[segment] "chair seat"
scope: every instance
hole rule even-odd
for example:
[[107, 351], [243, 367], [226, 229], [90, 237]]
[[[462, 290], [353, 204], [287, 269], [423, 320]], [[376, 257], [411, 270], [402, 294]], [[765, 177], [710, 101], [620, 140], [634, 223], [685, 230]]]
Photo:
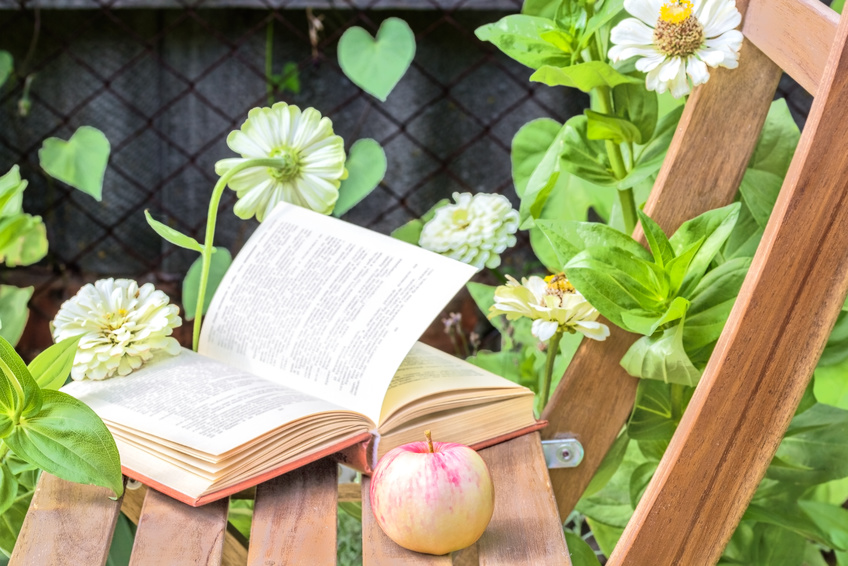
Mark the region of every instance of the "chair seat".
[[[227, 530], [227, 499], [194, 509], [153, 490], [126, 491], [122, 508], [130, 518], [139, 517], [131, 565], [265, 565], [336, 564], [337, 465], [327, 458], [257, 486], [250, 548], [246, 551]], [[480, 451], [492, 474], [495, 487], [495, 507], [493, 520], [475, 547], [453, 555], [453, 563], [491, 565], [524, 564], [571, 565], [543, 456], [538, 432]], [[10, 563], [14, 566], [79, 564], [104, 565], [122, 501], [111, 501], [107, 489], [70, 483], [45, 473], [40, 480]], [[363, 564], [367, 566], [396, 565], [451, 565], [452, 556], [430, 556], [404, 550], [388, 539], [373, 519], [368, 499], [369, 479], [362, 482], [363, 520]]]

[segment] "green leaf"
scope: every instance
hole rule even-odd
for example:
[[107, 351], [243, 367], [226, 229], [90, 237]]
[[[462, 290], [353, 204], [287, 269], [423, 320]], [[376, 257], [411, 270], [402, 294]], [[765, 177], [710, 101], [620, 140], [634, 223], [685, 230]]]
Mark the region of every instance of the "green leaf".
[[742, 200], [741, 204], [739, 217], [722, 251], [723, 260], [728, 260], [741, 257], [753, 257], [756, 251], [764, 231], [756, 222], [746, 204]]
[[584, 492], [582, 497], [590, 497], [605, 487], [609, 481], [618, 469], [624, 458], [630, 439], [625, 428], [618, 436], [608, 451]]
[[43, 394], [44, 402], [42, 409], [37, 415], [22, 422], [5, 441], [18, 456], [65, 480], [106, 487], [113, 490], [116, 496], [123, 494], [123, 482], [118, 451], [113, 438], [99, 417], [81, 401], [59, 391], [45, 390]]
[[667, 295], [670, 297], [678, 294], [695, 257], [703, 244], [704, 240], [702, 239], [693, 243], [668, 263], [665, 269], [668, 283], [668, 288]]
[[601, 186], [617, 186], [619, 182], [612, 173], [605, 147], [604, 142], [597, 140], [591, 140], [588, 136], [588, 122], [585, 115], [571, 117], [565, 124], [564, 145], [561, 167], [574, 175], [591, 183]]
[[183, 248], [199, 252], [203, 252], [203, 246], [197, 240], [174, 229], [152, 218], [148, 210], [145, 210], [145, 216], [150, 227], [165, 240], [173, 244]]
[[610, 140], [616, 143], [641, 143], [641, 133], [635, 125], [625, 119], [592, 111], [587, 109], [583, 111], [587, 118], [587, 135], [589, 139], [596, 140]]
[[647, 144], [637, 147], [634, 166], [624, 179], [614, 181], [614, 186], [620, 190], [635, 187], [659, 171], [672, 139], [683, 110], [681, 106], [660, 118], [653, 136]]
[[778, 449], [774, 460], [767, 471], [766, 477], [799, 484], [816, 484], [848, 476], [848, 411], [818, 403], [806, 411], [794, 417], [791, 422], [785, 436]]
[[91, 196], [100, 202], [102, 198], [102, 186], [111, 148], [106, 136], [98, 129], [88, 126], [81, 126], [67, 142], [57, 138], [47, 138], [38, 154], [41, 167], [52, 177], [65, 183]]
[[708, 272], [701, 280], [690, 295], [690, 305], [684, 330], [684, 345], [687, 351], [704, 347], [717, 341], [734, 304], [751, 263], [751, 258], [737, 258], [724, 263]]
[[550, 118], [538, 118], [523, 125], [514, 136], [511, 143], [511, 156], [512, 176], [517, 195], [521, 198], [529, 180], [562, 129], [562, 125]]
[[412, 220], [391, 232], [391, 237], [417, 246], [419, 242], [424, 225], [435, 216], [435, 212], [442, 207], [451, 204], [450, 199], [442, 199], [436, 203], [433, 207], [419, 219]]
[[833, 10], [840, 14], [841, 14], [844, 8], [845, 2], [845, 0], [833, 0], [833, 1], [830, 6]]
[[631, 476], [629, 492], [631, 501], [631, 505], [635, 508], [640, 500], [650, 481], [657, 469], [658, 465], [658, 461], [651, 461], [644, 463], [637, 467]]
[[[656, 93], [645, 88], [644, 84], [628, 84], [618, 85], [613, 91], [614, 106], [619, 117], [635, 125], [640, 134], [639, 143], [644, 143], [651, 140], [658, 121], [658, 105]], [[608, 4], [615, 4], [616, 2], [612, 0]]]
[[587, 517], [587, 523], [591, 530], [600, 549], [605, 556], [610, 556], [618, 542], [624, 531], [624, 527], [615, 527]]
[[3, 461], [0, 465], [0, 515], [6, 512], [14, 503], [18, 490], [18, 483], [14, 475]]
[[709, 265], [723, 246], [733, 229], [739, 214], [740, 203], [736, 203], [704, 213], [695, 218], [684, 223], [669, 240], [677, 256], [700, 239], [704, 240], [690, 264], [680, 289], [680, 295], [687, 296], [693, 290], [704, 275]]
[[15, 390], [18, 401], [22, 406], [20, 414], [21, 418], [29, 418], [37, 414], [42, 406], [42, 393], [25, 364], [9, 342], [0, 337], [0, 367], [8, 379], [16, 381], [21, 391], [11, 383]]
[[362, 521], [362, 503], [349, 501], [350, 502], [339, 502], [338, 505], [339, 509], [346, 513], [358, 521]]
[[32, 265], [45, 257], [48, 250], [48, 243], [45, 226], [40, 216], [34, 216], [27, 214], [20, 214], [0, 220], [0, 259], [4, 260], [7, 267], [14, 267], [24, 265]]
[[589, 248], [617, 248], [634, 257], [646, 261], [653, 261], [651, 254], [637, 242], [630, 237], [611, 227], [600, 223], [551, 220], [540, 220], [535, 223], [549, 239], [561, 260], [562, 265], [567, 264], [573, 257]]
[[14, 165], [7, 173], [0, 178], [0, 217], [13, 216], [23, 213], [22, 207], [23, 193], [29, 182], [21, 178], [18, 164]]
[[576, 506], [577, 510], [593, 520], [612, 527], [624, 528], [629, 520], [634, 510], [630, 500], [630, 480], [636, 468], [647, 461], [642, 455], [636, 443], [631, 442], [627, 447], [624, 459], [607, 484], [597, 493], [588, 497], [582, 497]]
[[348, 172], [348, 177], [341, 182], [338, 199], [332, 214], [338, 218], [352, 208], [374, 190], [383, 178], [387, 168], [387, 162], [385, 152], [378, 142], [368, 137], [355, 142], [351, 148], [345, 166]]
[[521, 13], [526, 15], [537, 16], [553, 19], [556, 15], [558, 7], [562, 4], [562, 0], [525, 0], [521, 9]]
[[508, 56], [526, 66], [535, 69], [545, 65], [562, 66], [571, 65], [572, 57], [541, 37], [545, 32], [558, 30], [557, 26], [553, 19], [523, 14], [507, 16], [496, 22], [479, 27], [475, 32], [476, 36], [482, 41], [491, 42]]
[[0, 50], [0, 88], [4, 85], [13, 71], [14, 63], [12, 55], [8, 52], [4, 50]]
[[807, 544], [805, 539], [793, 532], [776, 525], [758, 522], [744, 521], [738, 527], [726, 549], [720, 564], [736, 564], [748, 566], [799, 566], [802, 562]]
[[415, 36], [408, 24], [403, 20], [395, 17], [389, 17], [382, 22], [375, 39], [365, 29], [355, 26], [348, 28], [339, 40], [337, 49], [339, 65], [347, 77], [355, 84], [376, 98], [384, 102], [410, 66], [416, 51]]
[[638, 440], [662, 440], [669, 441], [675, 432], [677, 425], [673, 418], [669, 385], [652, 380], [641, 380], [637, 387], [637, 393], [633, 410], [627, 425], [627, 433], [629, 437]]
[[11, 556], [18, 534], [21, 529], [29, 507], [32, 495], [31, 492], [25, 493], [17, 496], [13, 505], [0, 515], [0, 551], [7, 556]]
[[636, 341], [627, 351], [621, 361], [622, 367], [632, 376], [647, 379], [658, 380], [667, 383], [675, 383], [694, 387], [700, 379], [701, 372], [694, 366], [684, 350], [682, 341], [684, 321], [656, 335], [643, 337]]
[[675, 254], [665, 234], [660, 227], [641, 210], [637, 210], [638, 216], [652, 253], [654, 261], [661, 267], [675, 258]]
[[542, 65], [537, 71], [532, 74], [529, 80], [533, 82], [540, 82], [550, 86], [564, 86], [578, 89], [586, 93], [597, 87], [615, 87], [622, 84], [632, 83], [637, 84], [643, 80], [621, 74], [608, 64], [602, 61], [590, 61], [568, 66], [556, 66], [549, 64]]
[[835, 365], [840, 363], [848, 358], [848, 312], [841, 311], [833, 328], [820, 358], [818, 362], [818, 366], [823, 367], [830, 365]]
[[832, 542], [826, 545], [831, 548], [843, 551], [848, 551], [848, 510], [839, 506], [813, 501], [802, 500], [797, 503], [814, 524], [823, 532], [827, 535], [827, 539]]
[[28, 366], [29, 370], [39, 387], [43, 389], [57, 390], [64, 385], [71, 371], [79, 342], [83, 334], [65, 339], [48, 348], [36, 357]]
[[0, 336], [12, 344], [17, 344], [25, 328], [29, 314], [28, 303], [34, 291], [34, 287], [19, 288], [8, 285], [0, 285]]
[[574, 566], [600, 566], [600, 563], [595, 553], [586, 541], [579, 535], [569, 531], [565, 531], [565, 538], [570, 557], [570, 563]]
[[814, 393], [819, 402], [844, 409], [848, 410], [848, 361], [844, 361], [834, 366], [822, 367], [817, 367], [815, 371]]
[[[203, 314], [205, 315], [219, 285], [232, 262], [232, 257], [228, 249], [221, 247], [215, 247], [215, 253], [212, 254], [206, 292], [204, 300]], [[189, 269], [182, 285], [182, 297], [185, 320], [193, 320], [196, 314], [196, 310], [202, 269], [202, 257], [198, 257], [193, 263]]]
[[656, 289], [650, 286], [649, 276], [651, 264], [639, 261], [617, 249], [591, 248], [574, 257], [565, 267], [566, 276], [575, 287], [601, 314], [617, 325], [627, 329], [627, 325], [622, 318], [622, 312], [633, 310], [655, 310], [661, 305], [662, 297], [658, 296]]
[[834, 543], [825, 531], [821, 529], [811, 517], [804, 512], [798, 503], [779, 505], [772, 504], [766, 507], [752, 502], [744, 513], [743, 520], [750, 520], [775, 525], [831, 548], [834, 548]]

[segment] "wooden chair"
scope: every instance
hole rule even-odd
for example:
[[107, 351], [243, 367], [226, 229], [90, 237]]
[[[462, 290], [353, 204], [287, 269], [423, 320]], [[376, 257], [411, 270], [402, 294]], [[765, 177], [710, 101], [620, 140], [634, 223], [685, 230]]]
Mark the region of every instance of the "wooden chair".
[[[848, 123], [848, 22], [816, 0], [738, 0], [746, 38], [738, 70], [715, 70], [710, 81], [692, 94], [646, 209], [666, 231], [672, 231], [688, 218], [733, 201], [783, 69], [816, 97], [789, 173], [735, 308], [675, 436], [608, 564], [619, 566], [707, 565], [716, 563], [773, 456], [807, 384], [848, 291], [848, 158], [843, 131]], [[491, 468], [497, 489], [495, 515], [487, 531], [476, 546], [453, 557], [454, 564], [570, 564], [559, 519], [568, 515], [629, 415], [637, 384], [617, 363], [635, 337], [614, 329], [607, 342], [584, 341], [543, 415], [551, 422], [542, 437], [576, 436], [586, 451], [580, 467], [547, 471], [537, 433], [481, 451]], [[150, 490], [128, 491], [123, 500], [124, 512], [139, 519], [132, 564], [206, 564], [334, 564], [337, 489], [335, 465], [322, 461], [259, 486], [249, 551], [226, 529], [227, 503], [222, 501], [195, 510]], [[103, 490], [68, 483], [43, 474], [13, 556], [11, 565], [103, 564], [122, 502], [110, 501]], [[449, 565], [452, 557], [434, 557], [405, 552], [387, 539], [369, 514], [367, 479], [362, 483], [364, 564]]]

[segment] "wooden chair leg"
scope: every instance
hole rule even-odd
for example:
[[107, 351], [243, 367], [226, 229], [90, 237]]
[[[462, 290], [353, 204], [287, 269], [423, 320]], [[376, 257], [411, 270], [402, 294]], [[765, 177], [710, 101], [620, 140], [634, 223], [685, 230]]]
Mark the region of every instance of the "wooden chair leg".
[[[689, 101], [645, 210], [666, 232], [674, 231], [685, 221], [707, 211], [732, 202], [763, 125], [781, 74], [780, 68], [746, 40], [742, 50], [739, 69], [717, 69], [707, 84], [696, 89]], [[610, 337], [604, 342], [584, 340], [542, 416], [551, 423], [543, 432], [543, 438], [554, 438], [564, 434], [578, 438], [585, 447], [584, 461], [576, 468], [551, 470], [551, 477], [561, 516], [566, 517], [573, 509], [630, 414], [638, 381], [627, 374], [618, 362], [637, 337], [613, 327]], [[644, 239], [638, 227], [634, 237]], [[743, 2], [738, 2], [739, 8], [744, 11]]]
[[842, 18], [806, 127], [754, 261], [718, 345], [669, 448], [610, 561], [609, 565], [678, 564], [714, 564], [719, 558], [767, 468], [792, 417], [843, 304], [848, 286], [848, 154], [844, 150], [845, 126], [848, 122], [848, 19]]

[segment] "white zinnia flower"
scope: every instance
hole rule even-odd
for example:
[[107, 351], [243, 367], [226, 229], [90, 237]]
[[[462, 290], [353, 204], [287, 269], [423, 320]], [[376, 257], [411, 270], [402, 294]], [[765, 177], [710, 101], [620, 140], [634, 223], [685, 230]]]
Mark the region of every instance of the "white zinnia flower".
[[507, 284], [497, 287], [494, 295], [495, 303], [490, 307], [489, 318], [504, 313], [509, 321], [525, 317], [533, 319], [531, 333], [542, 341], [547, 341], [559, 330], [571, 332], [579, 332], [592, 339], [602, 341], [609, 335], [609, 327], [596, 321], [600, 314], [569, 282], [563, 273], [549, 276], [544, 279], [534, 276], [523, 278], [521, 283], [509, 275]]
[[312, 108], [301, 111], [299, 107], [280, 102], [269, 108], [253, 108], [240, 129], [230, 133], [227, 139], [228, 146], [243, 157], [224, 159], [217, 162], [215, 167], [217, 175], [223, 175], [233, 167], [252, 158], [280, 158], [286, 161], [285, 166], [276, 169], [265, 166], [250, 167], [235, 174], [229, 182], [230, 188], [236, 191], [239, 199], [234, 208], [235, 214], [244, 220], [254, 216], [261, 222], [281, 200], [325, 214], [331, 214], [337, 200], [340, 182], [345, 176], [345, 152], [342, 138], [334, 134], [331, 120]]
[[609, 51], [610, 61], [618, 62], [637, 56], [636, 68], [646, 74], [646, 89], [662, 93], [670, 90], [673, 96], [679, 98], [689, 93], [692, 87], [705, 83], [709, 78], [708, 66], [734, 68], [738, 67], [738, 58], [744, 35], [735, 28], [741, 23], [741, 16], [733, 0], [624, 0], [624, 8], [636, 18], [625, 19], [611, 31], [611, 42], [615, 44]]
[[177, 306], [169, 304], [169, 297], [163, 292], [155, 289], [150, 282], [139, 287], [134, 280], [109, 278], [83, 286], [75, 296], [63, 304], [53, 322], [53, 337], [56, 342], [82, 334], [72, 368], [71, 377], [77, 381], [86, 378], [100, 380], [112, 377], [115, 373], [126, 375], [150, 359], [156, 351], [161, 350], [173, 355], [179, 353], [180, 347], [176, 339], [170, 336], [174, 328], [182, 325]]
[[494, 268], [501, 264], [499, 254], [516, 243], [515, 233], [519, 225], [519, 213], [513, 209], [508, 199], [504, 195], [480, 193], [473, 196], [469, 193], [452, 193], [456, 203], [439, 208], [432, 219], [423, 227], [419, 242], [421, 247], [469, 264], [479, 269], [485, 267]]

